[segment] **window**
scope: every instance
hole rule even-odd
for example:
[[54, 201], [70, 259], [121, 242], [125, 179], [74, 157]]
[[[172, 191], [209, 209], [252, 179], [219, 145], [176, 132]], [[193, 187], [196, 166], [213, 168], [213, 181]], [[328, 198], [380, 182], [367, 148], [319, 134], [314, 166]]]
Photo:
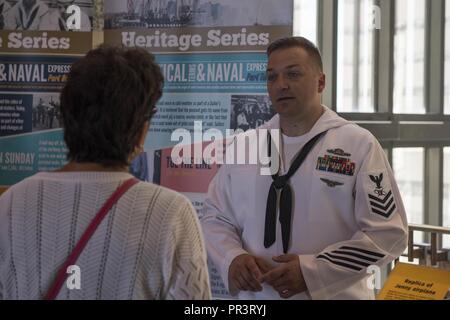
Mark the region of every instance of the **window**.
[[[424, 148], [393, 148], [393, 166], [396, 179], [400, 191], [407, 215], [408, 223], [419, 224], [424, 224], [424, 215], [423, 211], [424, 205]], [[420, 242], [424, 240], [422, 232], [415, 232], [414, 237], [414, 242]]]
[[293, 30], [293, 36], [303, 36], [317, 45], [317, 0], [294, 0], [294, 7]]
[[444, 94], [444, 114], [450, 114], [450, 0], [446, 0], [445, 5], [445, 62], [445, 71], [444, 75], [445, 79]]
[[[443, 165], [444, 163], [443, 182], [443, 226], [450, 228], [450, 147], [446, 147], [448, 148], [444, 148], [444, 158]], [[450, 235], [443, 235], [443, 246], [449, 248], [450, 248]]]
[[402, 113], [425, 114], [424, 76], [425, 62], [424, 64], [425, 50], [425, 0], [396, 0], [395, 17], [394, 59], [394, 100], [393, 107], [394, 113]]
[[[448, 130], [450, 117], [440, 117], [439, 112], [441, 107], [446, 115], [450, 115], [450, 0], [338, 0], [338, 1], [314, 1], [314, 15], [318, 22], [317, 36], [320, 42], [327, 74], [327, 89], [322, 96], [323, 103], [333, 108], [347, 120], [354, 121], [374, 134], [387, 150], [397, 179], [409, 222], [413, 224], [442, 224], [450, 229], [450, 150], [449, 139], [445, 134]], [[431, 240], [429, 235], [416, 231], [414, 240], [418, 243]], [[300, 17], [298, 12], [294, 18], [295, 30], [300, 21], [305, 21], [309, 17]], [[296, 0], [293, 5], [297, 10], [309, 1]], [[444, 237], [443, 244], [450, 249], [450, 235]], [[444, 209], [438, 215], [438, 207]]]
[[373, 22], [374, 18], [374, 5], [373, 0], [342, 0], [338, 2], [338, 33], [337, 78], [337, 112], [374, 112], [374, 99], [375, 95], [374, 76], [375, 65], [374, 60], [374, 42], [377, 31]]

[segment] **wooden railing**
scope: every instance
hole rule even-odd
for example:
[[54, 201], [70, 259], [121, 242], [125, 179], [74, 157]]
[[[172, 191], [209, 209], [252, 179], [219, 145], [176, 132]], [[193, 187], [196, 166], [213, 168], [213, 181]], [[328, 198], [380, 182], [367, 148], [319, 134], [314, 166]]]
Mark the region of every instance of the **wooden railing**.
[[[450, 228], [426, 225], [409, 224], [408, 247], [407, 256], [410, 263], [416, 258], [420, 261], [426, 261], [428, 253], [430, 256], [430, 262], [432, 266], [436, 266], [438, 262], [446, 261], [450, 261], [449, 254], [450, 250], [446, 249], [438, 248], [438, 240], [440, 235], [446, 234], [450, 235]], [[431, 234], [430, 235], [430, 243], [414, 243], [414, 231], [419, 231]]]

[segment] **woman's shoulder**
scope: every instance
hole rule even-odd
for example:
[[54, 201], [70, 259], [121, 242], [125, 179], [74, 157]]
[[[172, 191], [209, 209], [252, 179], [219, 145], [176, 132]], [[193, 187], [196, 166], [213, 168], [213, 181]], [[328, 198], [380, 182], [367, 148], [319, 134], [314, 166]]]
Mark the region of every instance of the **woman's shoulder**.
[[0, 196], [4, 198], [13, 194], [19, 193], [31, 187], [35, 186], [36, 178], [39, 174], [35, 174], [22, 180], [8, 187], [3, 194], [0, 195]]
[[179, 192], [162, 186], [147, 182], [140, 182], [138, 186], [139, 188], [139, 196], [143, 196], [147, 198], [150, 202], [155, 202], [160, 205], [171, 206], [191, 206], [191, 202], [186, 196]]
[[[176, 225], [181, 226], [180, 230], [192, 229], [194, 227], [198, 229], [198, 215], [196, 210], [189, 199], [184, 195], [176, 191], [157, 185], [150, 183], [141, 182], [138, 186], [135, 203], [136, 204], [135, 208], [143, 214], [152, 217], [153, 223], [159, 225], [161, 228], [161, 233], [168, 226], [172, 227]], [[140, 210], [136, 208], [140, 206]]]

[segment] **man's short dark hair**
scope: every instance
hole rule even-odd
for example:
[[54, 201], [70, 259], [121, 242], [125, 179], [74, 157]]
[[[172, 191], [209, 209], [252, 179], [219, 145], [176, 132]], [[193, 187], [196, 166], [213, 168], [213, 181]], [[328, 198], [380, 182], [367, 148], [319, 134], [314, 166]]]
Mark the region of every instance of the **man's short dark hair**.
[[64, 132], [64, 139], [68, 148], [68, 159], [77, 162], [92, 162], [101, 164], [105, 166], [119, 166], [128, 165], [129, 158], [137, 144], [145, 122], [150, 120], [155, 111], [155, 103], [161, 98], [164, 79], [160, 68], [156, 63], [152, 54], [142, 49], [128, 49], [103, 45], [96, 49], [92, 50], [83, 58], [73, 64], [66, 83], [61, 93], [61, 113]]
[[319, 68], [322, 73], [323, 69], [323, 64], [321, 55], [320, 51], [317, 46], [307, 39], [303, 37], [284, 37], [286, 38], [281, 38], [274, 41], [270, 44], [267, 50], [267, 56], [269, 57], [274, 51], [282, 49], [286, 49], [294, 47], [300, 47], [304, 49], [313, 59]]

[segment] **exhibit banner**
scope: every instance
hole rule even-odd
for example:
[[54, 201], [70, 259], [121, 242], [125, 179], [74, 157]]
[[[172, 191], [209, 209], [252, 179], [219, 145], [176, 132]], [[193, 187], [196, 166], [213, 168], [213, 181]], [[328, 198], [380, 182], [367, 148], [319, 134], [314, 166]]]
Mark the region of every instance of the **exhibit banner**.
[[[157, 114], [153, 117], [145, 145], [145, 151], [132, 164], [131, 171], [137, 177], [181, 192], [189, 198], [201, 217], [203, 204], [209, 184], [220, 166], [218, 163], [210, 163], [209, 142], [226, 139], [238, 132], [258, 127], [267, 121], [274, 115], [266, 90], [267, 47], [272, 40], [292, 34], [293, 0], [235, 0], [219, 1], [203, 0], [115, 1], [105, 1], [105, 26], [104, 39], [105, 43], [145, 49], [153, 53], [164, 74], [165, 80], [163, 96], [157, 105]], [[209, 263], [213, 296], [217, 298], [230, 298], [216, 267]], [[176, 163], [174, 156], [176, 149], [188, 145], [192, 148], [192, 155], [184, 154], [182, 163]]]
[[62, 135], [59, 104], [59, 93], [66, 80], [72, 64], [92, 48], [93, 36], [91, 25], [93, 10], [93, 0], [73, 1], [79, 9], [78, 16], [80, 23], [77, 29], [71, 29], [71, 14], [66, 12], [67, 6], [57, 1], [38, 1], [25, 2], [19, 1], [3, 1], [0, 23], [0, 186], [0, 192], [9, 186], [40, 171], [51, 171], [60, 167], [66, 163], [66, 150]]

